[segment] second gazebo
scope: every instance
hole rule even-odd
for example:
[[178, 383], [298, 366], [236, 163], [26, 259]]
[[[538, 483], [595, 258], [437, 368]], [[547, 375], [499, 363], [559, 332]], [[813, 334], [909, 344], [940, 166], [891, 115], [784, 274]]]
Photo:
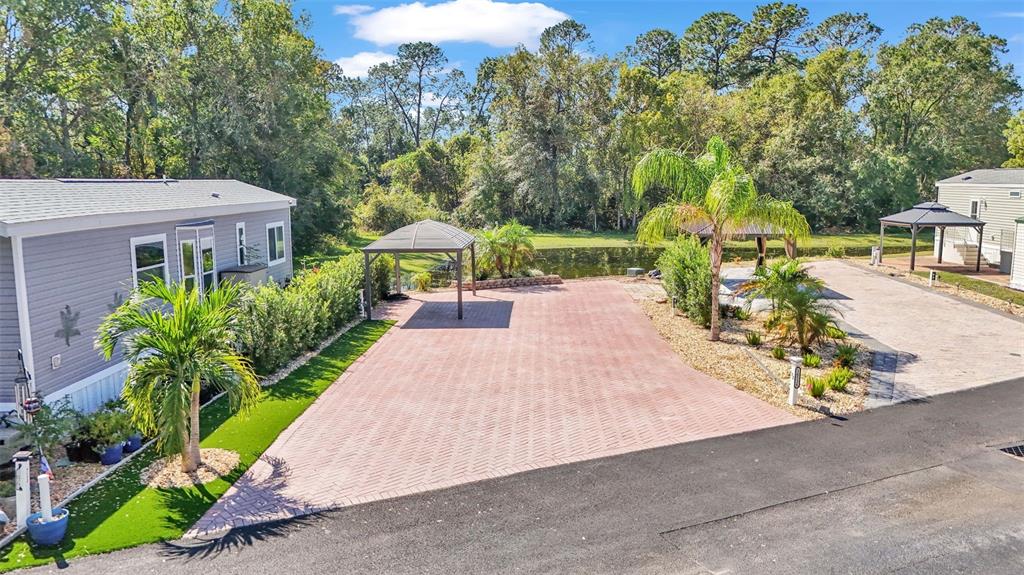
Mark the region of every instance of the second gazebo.
[[980, 271], [981, 247], [985, 222], [970, 217], [950, 210], [947, 206], [934, 202], [926, 202], [916, 205], [910, 209], [881, 218], [880, 225], [879, 262], [881, 260], [885, 229], [886, 226], [910, 227], [911, 231], [911, 245], [910, 268], [912, 272], [915, 268], [916, 252], [916, 240], [919, 229], [929, 227], [939, 229], [938, 250], [938, 263], [942, 263], [942, 259], [946, 227], [967, 227], [976, 229], [978, 238], [978, 250], [975, 271]]

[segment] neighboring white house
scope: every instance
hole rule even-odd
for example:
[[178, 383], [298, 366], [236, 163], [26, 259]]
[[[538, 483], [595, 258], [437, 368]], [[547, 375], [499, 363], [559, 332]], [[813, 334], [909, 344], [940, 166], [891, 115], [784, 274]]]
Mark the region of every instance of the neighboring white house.
[[59, 180], [0, 180], [0, 408], [11, 409], [17, 400], [14, 380], [19, 374], [18, 349], [22, 350], [26, 369], [32, 374], [31, 389], [17, 391], [51, 401], [68, 396], [79, 409], [90, 410], [119, 393], [128, 366], [118, 358], [106, 363], [93, 346], [98, 323], [141, 281], [157, 279], [213, 289], [223, 277], [286, 280], [292, 275], [290, 211], [295, 199], [235, 180]]
[[[985, 222], [982, 243], [982, 258], [984, 263], [997, 267], [1004, 273], [1018, 272], [1016, 287], [1024, 287], [1024, 254], [1020, 226], [1017, 220], [1024, 217], [1024, 168], [1003, 169], [983, 169], [975, 170], [936, 182], [938, 193], [937, 202], [946, 206], [951, 210]], [[950, 229], [946, 230], [944, 257], [952, 262], [973, 262], [977, 252], [977, 232], [972, 229]], [[938, 253], [937, 242], [934, 252]]]

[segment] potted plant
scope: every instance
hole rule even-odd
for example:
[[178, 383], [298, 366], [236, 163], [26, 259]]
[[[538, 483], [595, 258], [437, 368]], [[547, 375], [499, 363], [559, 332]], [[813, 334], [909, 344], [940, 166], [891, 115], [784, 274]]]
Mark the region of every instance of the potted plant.
[[123, 449], [124, 453], [133, 453], [141, 449], [142, 443], [142, 435], [138, 430], [131, 432], [124, 444]]
[[89, 419], [87, 427], [87, 435], [94, 443], [94, 449], [100, 456], [100, 462], [104, 465], [110, 465], [120, 462], [123, 456], [124, 443], [132, 433], [130, 419], [125, 412], [114, 409], [104, 409], [94, 413]]
[[53, 518], [49, 521], [44, 521], [41, 512], [37, 512], [30, 515], [27, 519], [26, 524], [29, 534], [34, 542], [38, 545], [43, 546], [56, 546], [63, 540], [68, 526], [69, 512], [66, 508], [57, 507], [52, 509]]
[[57, 462], [58, 447], [68, 440], [78, 425], [82, 415], [75, 410], [67, 400], [62, 400], [51, 404], [43, 404], [38, 412], [33, 415], [31, 423], [21, 423], [16, 426], [22, 435], [22, 439], [30, 450], [38, 449], [52, 462]]

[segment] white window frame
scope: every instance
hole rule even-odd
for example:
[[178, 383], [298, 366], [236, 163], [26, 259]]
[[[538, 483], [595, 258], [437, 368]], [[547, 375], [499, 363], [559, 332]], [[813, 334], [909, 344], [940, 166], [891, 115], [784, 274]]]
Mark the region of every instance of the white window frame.
[[[193, 288], [200, 283], [199, 276], [199, 271], [197, 268], [196, 245], [195, 239], [192, 237], [178, 240], [179, 272], [179, 280], [183, 285], [187, 278], [191, 277], [193, 281]], [[189, 276], [185, 276], [185, 261], [183, 244], [189, 243], [192, 247], [192, 260], [193, 273]]]
[[170, 260], [167, 248], [167, 244], [166, 240], [167, 234], [155, 234], [130, 238], [130, 254], [132, 270], [132, 278], [134, 288], [138, 289], [138, 275], [139, 271], [144, 271], [158, 267], [157, 265], [149, 266], [145, 267], [140, 270], [137, 266], [136, 253], [136, 245], [141, 244], [154, 243], [159, 241], [162, 245], [164, 256], [163, 269], [163, 279], [166, 285], [169, 281], [169, 270]]
[[[237, 264], [240, 266], [248, 264], [245, 251], [247, 240], [245, 222], [236, 222], [235, 231], [236, 254]], [[240, 239], [239, 232], [241, 232], [241, 237]]]
[[[269, 222], [266, 225], [267, 234], [264, 236], [267, 240], [267, 251], [268, 267], [281, 264], [287, 262], [287, 246], [285, 243], [285, 230], [284, 221]], [[273, 255], [275, 255], [270, 253], [271, 244], [270, 246], [269, 235], [270, 230], [280, 227], [282, 231], [281, 235], [282, 251], [283, 256], [279, 259], [272, 259]]]
[[[206, 236], [200, 238], [199, 247], [197, 254], [197, 271], [203, 291], [208, 289], [211, 291], [216, 290], [218, 286], [216, 250], [216, 242], [214, 236]], [[203, 269], [203, 251], [208, 247], [211, 251], [211, 256], [213, 264], [213, 268], [208, 272]], [[212, 277], [212, 285], [208, 286], [205, 283], [205, 276], [210, 273]], [[205, 248], [204, 244], [209, 244]]]
[[[980, 219], [981, 214], [982, 202], [980, 198], [971, 198], [969, 202], [969, 217], [976, 219]], [[977, 206], [977, 211], [971, 215], [971, 208], [976, 204]]]

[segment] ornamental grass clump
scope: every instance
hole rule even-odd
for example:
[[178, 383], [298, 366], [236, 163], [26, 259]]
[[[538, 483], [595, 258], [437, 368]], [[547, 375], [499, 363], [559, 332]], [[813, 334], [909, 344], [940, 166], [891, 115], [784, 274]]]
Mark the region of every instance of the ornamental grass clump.
[[807, 377], [806, 383], [809, 394], [815, 398], [821, 398], [825, 393], [827, 385], [825, 379], [822, 377], [812, 377]]
[[414, 289], [421, 292], [427, 292], [431, 291], [432, 285], [432, 275], [428, 272], [425, 271], [417, 273], [412, 276], [412, 280]]
[[745, 333], [745, 337], [748, 344], [753, 347], [758, 347], [761, 345], [762, 341], [761, 335], [755, 331], [748, 331]]
[[785, 359], [786, 355], [786, 349], [781, 346], [774, 346], [771, 351], [771, 355], [774, 359], [781, 360]]
[[829, 389], [839, 392], [845, 392], [849, 383], [854, 378], [854, 373], [851, 369], [844, 367], [836, 367], [826, 374], [824, 378]]
[[808, 367], [815, 368], [821, 366], [822, 359], [819, 355], [811, 353], [807, 354], [804, 354], [802, 358], [802, 363], [804, 367]]
[[858, 355], [858, 349], [856, 345], [848, 344], [839, 344], [836, 348], [836, 354], [834, 360], [834, 366], [841, 367], [849, 368], [856, 362]]

